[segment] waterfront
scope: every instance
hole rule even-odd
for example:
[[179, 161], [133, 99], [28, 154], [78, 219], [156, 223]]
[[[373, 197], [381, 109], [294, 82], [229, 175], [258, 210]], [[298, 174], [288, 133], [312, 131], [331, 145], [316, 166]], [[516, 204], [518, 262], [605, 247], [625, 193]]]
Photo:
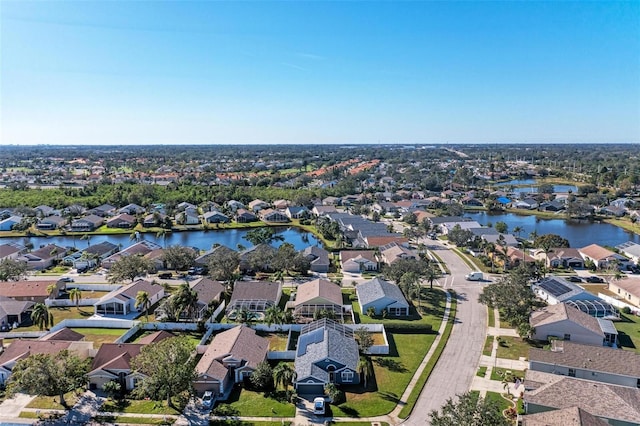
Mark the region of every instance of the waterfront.
[[[166, 234], [165, 238], [149, 233], [139, 234], [141, 239], [155, 242], [162, 246], [178, 245], [196, 247], [201, 250], [208, 250], [215, 244], [220, 244], [236, 250], [239, 245], [248, 248], [254, 245], [243, 237], [252, 229], [226, 229], [222, 230], [171, 232]], [[73, 236], [31, 237], [16, 237], [0, 239], [0, 243], [7, 243], [12, 242], [24, 245], [29, 242], [36, 248], [48, 244], [56, 244], [62, 247], [75, 247], [79, 249], [83, 249], [90, 245], [106, 241], [118, 244], [125, 248], [135, 243], [135, 239], [131, 240], [131, 234], [111, 234], [109, 235], [90, 235], [90, 239], [81, 239], [80, 235]], [[297, 250], [301, 250], [309, 246], [321, 245], [318, 239], [312, 234], [294, 227], [276, 227], [277, 235], [284, 237], [284, 241], [274, 241], [272, 245], [277, 247], [284, 242], [292, 243]]]
[[549, 234], [557, 234], [569, 240], [571, 247], [580, 248], [595, 243], [602, 245], [613, 246], [629, 241], [633, 241], [640, 244], [640, 235], [628, 232], [623, 229], [607, 223], [582, 220], [544, 219], [533, 215], [518, 215], [513, 213], [491, 212], [466, 212], [465, 216], [475, 220], [482, 225], [495, 224], [501, 221], [508, 225], [508, 232], [512, 233], [514, 228], [518, 227], [522, 228], [521, 237], [528, 238], [534, 230], [538, 235]]

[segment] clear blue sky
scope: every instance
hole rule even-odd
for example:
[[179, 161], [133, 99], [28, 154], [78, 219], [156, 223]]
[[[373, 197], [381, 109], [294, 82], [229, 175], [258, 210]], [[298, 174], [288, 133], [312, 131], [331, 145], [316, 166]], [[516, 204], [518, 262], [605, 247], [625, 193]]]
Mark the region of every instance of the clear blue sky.
[[311, 143], [640, 142], [640, 2], [344, 2], [239, 2], [133, 1], [83, 2], [0, 0], [0, 134], [2, 144], [112, 144]]

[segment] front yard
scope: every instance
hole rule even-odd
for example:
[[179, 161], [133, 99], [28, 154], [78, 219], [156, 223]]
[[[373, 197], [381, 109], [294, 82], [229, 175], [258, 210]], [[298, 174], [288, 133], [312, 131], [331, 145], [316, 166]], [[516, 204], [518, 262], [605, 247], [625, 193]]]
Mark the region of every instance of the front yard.
[[498, 340], [497, 357], [516, 360], [523, 358], [528, 359], [530, 348], [543, 348], [549, 343], [545, 342], [533, 341], [525, 340], [519, 337], [512, 337], [500, 336]]

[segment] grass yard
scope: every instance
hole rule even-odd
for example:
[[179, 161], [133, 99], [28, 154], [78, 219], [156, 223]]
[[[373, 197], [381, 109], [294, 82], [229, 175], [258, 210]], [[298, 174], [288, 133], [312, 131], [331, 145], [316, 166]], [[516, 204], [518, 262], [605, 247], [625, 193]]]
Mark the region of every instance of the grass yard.
[[522, 358], [528, 359], [529, 351], [530, 348], [543, 348], [547, 344], [546, 342], [530, 341], [526, 341], [519, 337], [508, 337], [500, 336], [497, 351], [497, 357], [501, 358], [518, 360]]
[[[42, 409], [40, 410], [64, 409], [64, 407], [60, 404], [59, 400], [60, 400], [59, 396], [36, 396], [27, 406], [27, 408]], [[74, 392], [69, 392], [64, 395], [65, 401], [69, 407], [73, 406], [79, 398]]]
[[[220, 420], [216, 419], [214, 420], [210, 420], [209, 425], [212, 426], [251, 426], [255, 425], [260, 426], [289, 426], [293, 423], [289, 422], [278, 422], [260, 421], [256, 421], [246, 422], [238, 420]], [[367, 422], [366, 425], [370, 426], [370, 422]], [[341, 422], [340, 424], [346, 424]]]
[[499, 407], [499, 408], [501, 412], [507, 409], [508, 408], [513, 407], [513, 403], [503, 398], [502, 394], [496, 392], [492, 392], [488, 391], [485, 398], [488, 401], [495, 401]]
[[429, 349], [435, 338], [435, 334], [411, 334], [389, 333], [390, 356], [378, 357], [372, 357], [374, 369], [374, 378], [370, 379], [366, 391], [363, 386], [345, 387], [346, 403], [331, 407], [334, 416], [341, 417], [365, 417], [381, 415], [388, 413], [395, 407], [424, 356]]
[[280, 333], [270, 333], [258, 331], [257, 334], [268, 339], [269, 341], [269, 351], [287, 351], [287, 341], [288, 335], [286, 332]]
[[490, 379], [492, 380], [501, 381], [503, 380], [505, 373], [509, 371], [512, 376], [512, 377], [516, 377], [522, 379], [524, 379], [525, 371], [521, 370], [512, 370], [504, 368], [497, 367], [492, 370], [492, 371]]
[[[198, 345], [204, 334], [203, 332], [193, 331], [184, 331], [174, 332], [168, 331], [176, 336], [182, 336], [187, 337], [189, 341], [194, 345], [194, 347]], [[132, 339], [126, 343], [135, 343], [139, 342], [142, 338], [147, 336], [156, 332], [151, 330], [144, 330], [146, 331], [139, 332], [134, 335]]]
[[491, 356], [493, 345], [494, 340], [494, 336], [487, 336], [485, 342], [485, 344], [483, 350], [483, 355], [490, 356]]
[[[54, 321], [53, 322], [54, 325], [66, 319], [85, 319], [93, 315], [94, 311], [93, 306], [81, 307], [77, 307], [53, 307], [49, 308], [49, 311], [53, 316]], [[32, 325], [27, 327], [20, 327], [14, 331], [37, 331], [39, 330], [38, 326]]]
[[173, 415], [179, 415], [180, 411], [168, 406], [166, 401], [138, 400], [126, 399], [121, 402], [109, 399], [101, 406], [100, 410], [101, 412], [112, 413], [137, 413], [150, 414]]
[[485, 377], [487, 369], [487, 367], [485, 366], [480, 366], [476, 374], [479, 377]]
[[263, 393], [254, 391], [236, 386], [231, 393], [227, 402], [216, 405], [216, 410], [222, 409], [226, 413], [238, 413], [238, 415], [262, 417], [291, 417], [295, 416], [295, 405], [284, 401], [282, 397], [284, 392], [280, 391], [277, 395]]
[[97, 349], [104, 343], [113, 343], [129, 329], [117, 329], [95, 328], [73, 328], [73, 330], [84, 335], [86, 341], [90, 341], [94, 342], [94, 348]]
[[622, 320], [614, 322], [615, 327], [618, 330], [620, 343], [623, 348], [626, 349], [635, 351], [636, 353], [640, 353], [640, 317], [630, 314], [620, 314]]
[[492, 308], [487, 308], [488, 310], [488, 327], [495, 327], [495, 310]]

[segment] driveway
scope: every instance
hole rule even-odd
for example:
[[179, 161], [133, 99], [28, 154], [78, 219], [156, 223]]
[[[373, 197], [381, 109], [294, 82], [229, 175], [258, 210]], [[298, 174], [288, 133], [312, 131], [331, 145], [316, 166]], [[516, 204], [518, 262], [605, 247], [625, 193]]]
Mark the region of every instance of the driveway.
[[430, 244], [436, 253], [448, 266], [452, 274], [439, 280], [446, 288], [455, 290], [457, 294], [457, 305], [456, 320], [447, 344], [438, 362], [421, 393], [411, 416], [402, 424], [407, 425], [422, 425], [429, 424], [429, 413], [433, 410], [438, 410], [449, 398], [453, 398], [458, 394], [469, 391], [479, 363], [485, 339], [487, 323], [486, 307], [478, 302], [479, 295], [483, 287], [482, 283], [465, 281], [464, 276], [472, 270], [453, 252], [440, 244], [425, 240], [424, 242]]
[[35, 397], [25, 394], [18, 393], [12, 398], [7, 399], [0, 404], [0, 423], [3, 423], [2, 420], [13, 420], [18, 417], [20, 413]]

